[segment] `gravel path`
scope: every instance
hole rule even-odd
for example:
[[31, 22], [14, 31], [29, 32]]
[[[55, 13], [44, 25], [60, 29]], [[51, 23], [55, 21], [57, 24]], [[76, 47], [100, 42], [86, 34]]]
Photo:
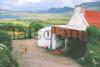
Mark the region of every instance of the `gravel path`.
[[36, 45], [36, 41], [34, 40], [15, 40], [13, 41], [12, 42], [13, 49], [12, 53], [15, 59], [17, 59], [18, 63], [19, 63], [20, 67], [80, 67], [76, 62], [69, 58], [64, 57], [60, 56], [56, 56], [48, 53], [45, 49], [41, 48]]

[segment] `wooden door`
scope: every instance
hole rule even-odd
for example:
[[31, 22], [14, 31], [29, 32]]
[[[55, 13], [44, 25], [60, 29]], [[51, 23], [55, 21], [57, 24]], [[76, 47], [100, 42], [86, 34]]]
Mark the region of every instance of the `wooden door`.
[[86, 50], [86, 46], [85, 42], [82, 41], [77, 38], [69, 38], [68, 41], [68, 46], [69, 50], [68, 48], [68, 53], [67, 53], [69, 57], [76, 58], [78, 58], [84, 56]]

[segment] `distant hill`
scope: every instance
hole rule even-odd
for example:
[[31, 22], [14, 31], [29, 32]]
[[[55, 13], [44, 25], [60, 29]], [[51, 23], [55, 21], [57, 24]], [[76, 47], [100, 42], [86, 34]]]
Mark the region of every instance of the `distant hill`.
[[[42, 11], [44, 10], [41, 11], [41, 10], [37, 12], [42, 13], [61, 13], [70, 12], [74, 10], [74, 8], [67, 7], [63, 7], [61, 8], [51, 8], [47, 10]], [[100, 10], [100, 1], [96, 2], [89, 2], [81, 4], [79, 5], [81, 5], [87, 9], [98, 10]]]
[[98, 2], [89, 2], [81, 4], [83, 6], [87, 9], [100, 10], [100, 1], [96, 1]]
[[[65, 7], [61, 8], [51, 8], [45, 11], [42, 11], [43, 13], [61, 13], [68, 12], [73, 10], [73, 8], [68, 7]], [[41, 12], [41, 11], [40, 11], [40, 12]]]

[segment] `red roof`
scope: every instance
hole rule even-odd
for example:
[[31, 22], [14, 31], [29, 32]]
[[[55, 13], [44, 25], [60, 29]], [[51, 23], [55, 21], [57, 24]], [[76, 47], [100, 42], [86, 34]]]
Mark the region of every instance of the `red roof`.
[[100, 27], [100, 11], [92, 11], [86, 10], [85, 12], [85, 16], [84, 16], [89, 25], [94, 25], [98, 27], [99, 29]]

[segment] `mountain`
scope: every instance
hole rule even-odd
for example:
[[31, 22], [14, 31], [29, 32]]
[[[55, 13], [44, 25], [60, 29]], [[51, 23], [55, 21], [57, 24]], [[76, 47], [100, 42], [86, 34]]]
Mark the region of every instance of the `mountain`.
[[[67, 7], [64, 7], [60, 8], [51, 8], [47, 10], [43, 10], [41, 12], [41, 10], [37, 12], [42, 13], [60, 13], [71, 12], [75, 9], [73, 8]], [[86, 9], [99, 10], [100, 10], [100, 1], [96, 1], [98, 2], [88, 2], [80, 4], [82, 6], [86, 8]]]
[[81, 5], [87, 9], [100, 10], [100, 1], [96, 1], [98, 2], [89, 2], [81, 4]]
[[73, 10], [73, 8], [67, 7], [64, 7], [60, 8], [51, 8], [45, 11], [41, 11], [44, 13], [62, 13], [69, 12]]
[[68, 7], [65, 7], [61, 8], [51, 8], [48, 10], [44, 12], [48, 13], [63, 13], [68, 12], [73, 10], [73, 8]]

